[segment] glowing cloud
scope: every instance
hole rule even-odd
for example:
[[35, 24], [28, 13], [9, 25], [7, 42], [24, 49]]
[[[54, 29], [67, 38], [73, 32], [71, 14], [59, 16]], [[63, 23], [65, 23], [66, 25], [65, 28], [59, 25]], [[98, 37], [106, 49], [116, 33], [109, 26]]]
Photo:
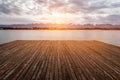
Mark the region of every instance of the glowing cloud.
[[[0, 0], [0, 24], [5, 24], [16, 23], [16, 21], [21, 21], [17, 23], [31, 23], [36, 22], [49, 23], [47, 22], [54, 23], [89, 23], [116, 23], [116, 24], [120, 23], [120, 19], [116, 18], [116, 17], [120, 16], [120, 12], [119, 10], [120, 8], [119, 3], [120, 5], [120, 0], [61, 0], [63, 1], [59, 0]], [[114, 22], [111, 20], [113, 19], [115, 20]], [[115, 15], [113, 16], [111, 15]], [[112, 19], [110, 18], [112, 17]], [[23, 18], [23, 22], [22, 20]]]

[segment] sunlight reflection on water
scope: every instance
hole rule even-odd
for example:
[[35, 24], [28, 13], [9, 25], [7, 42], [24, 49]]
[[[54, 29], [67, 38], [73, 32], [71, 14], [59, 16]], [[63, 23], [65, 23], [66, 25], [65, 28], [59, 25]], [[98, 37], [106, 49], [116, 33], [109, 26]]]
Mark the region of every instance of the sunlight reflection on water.
[[9, 41], [20, 40], [97, 40], [105, 42], [116, 45], [120, 46], [120, 31], [118, 30], [0, 30], [0, 43], [11, 42]]

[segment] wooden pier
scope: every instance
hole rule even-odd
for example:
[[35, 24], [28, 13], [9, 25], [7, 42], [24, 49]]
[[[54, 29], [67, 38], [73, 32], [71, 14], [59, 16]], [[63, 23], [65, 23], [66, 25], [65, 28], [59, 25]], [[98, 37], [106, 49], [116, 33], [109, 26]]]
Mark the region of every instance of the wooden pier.
[[14, 41], [9, 43], [1, 44], [0, 47], [0, 80], [120, 80], [120, 47], [115, 46], [101, 42], [97, 41], [50, 41], [45, 40], [39, 41], [30, 41], [24, 40], [26, 41]]

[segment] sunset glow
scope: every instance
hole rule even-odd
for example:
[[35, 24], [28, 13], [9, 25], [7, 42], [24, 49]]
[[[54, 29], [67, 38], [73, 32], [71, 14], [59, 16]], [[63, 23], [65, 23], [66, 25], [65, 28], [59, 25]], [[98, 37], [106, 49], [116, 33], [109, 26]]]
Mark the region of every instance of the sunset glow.
[[59, 0], [0, 0], [0, 23], [5, 24], [15, 24], [13, 23], [19, 24], [36, 23], [73, 23], [77, 24], [79, 23], [83, 24], [90, 23], [94, 24], [97, 23], [97, 24], [104, 23], [108, 23], [119, 24], [120, 22], [119, 17], [120, 19], [120, 0], [61, 0], [63, 1]]

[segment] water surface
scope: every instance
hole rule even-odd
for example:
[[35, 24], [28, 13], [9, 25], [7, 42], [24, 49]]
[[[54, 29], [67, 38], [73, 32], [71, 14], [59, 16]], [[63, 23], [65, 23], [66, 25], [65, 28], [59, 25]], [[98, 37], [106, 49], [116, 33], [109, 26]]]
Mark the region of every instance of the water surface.
[[97, 40], [108, 43], [120, 46], [120, 31], [118, 30], [0, 30], [0, 44], [16, 40]]

